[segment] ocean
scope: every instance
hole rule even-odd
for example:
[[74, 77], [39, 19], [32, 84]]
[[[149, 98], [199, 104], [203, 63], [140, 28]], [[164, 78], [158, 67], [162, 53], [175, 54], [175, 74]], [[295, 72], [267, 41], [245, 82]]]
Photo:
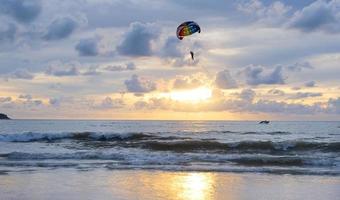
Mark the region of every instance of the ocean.
[[0, 174], [7, 174], [39, 172], [45, 170], [70, 169], [78, 171], [101, 170], [154, 170], [183, 172], [221, 172], [277, 174], [335, 176], [340, 176], [340, 122], [283, 122], [275, 121], [268, 124], [260, 124], [255, 121], [115, 121], [63, 120], [10, 120], [8, 121], [0, 121]]

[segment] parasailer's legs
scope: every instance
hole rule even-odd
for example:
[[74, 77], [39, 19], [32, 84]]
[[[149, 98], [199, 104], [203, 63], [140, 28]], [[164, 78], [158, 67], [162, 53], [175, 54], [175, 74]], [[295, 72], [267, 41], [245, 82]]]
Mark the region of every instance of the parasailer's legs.
[[193, 61], [194, 59], [194, 52], [190, 51], [191, 57]]

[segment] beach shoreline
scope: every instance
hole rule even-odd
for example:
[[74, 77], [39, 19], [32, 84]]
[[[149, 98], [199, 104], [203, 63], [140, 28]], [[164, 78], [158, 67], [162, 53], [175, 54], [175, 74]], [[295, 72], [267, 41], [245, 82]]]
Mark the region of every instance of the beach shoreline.
[[185, 172], [150, 170], [113, 170], [95, 169], [87, 171], [81, 171], [73, 169], [64, 169], [43, 170], [28, 172], [12, 172], [0, 174], [0, 189], [1, 199], [50, 199], [54, 200], [65, 199], [149, 199], [242, 199], [336, 199], [340, 194], [338, 188], [340, 184], [340, 178], [336, 176], [286, 175], [280, 175], [253, 173], [206, 172]]

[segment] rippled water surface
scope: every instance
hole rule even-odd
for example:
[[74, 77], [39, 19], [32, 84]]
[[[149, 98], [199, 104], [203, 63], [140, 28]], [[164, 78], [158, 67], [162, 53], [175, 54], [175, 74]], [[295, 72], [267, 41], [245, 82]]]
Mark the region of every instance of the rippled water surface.
[[177, 171], [202, 171], [253, 172], [286, 174], [340, 175], [340, 122], [272, 122], [267, 125], [262, 125], [257, 122], [209, 121], [85, 121], [14, 120], [10, 121], [0, 121], [0, 173], [30, 170], [72, 168], [80, 170], [95, 169], [153, 169]]

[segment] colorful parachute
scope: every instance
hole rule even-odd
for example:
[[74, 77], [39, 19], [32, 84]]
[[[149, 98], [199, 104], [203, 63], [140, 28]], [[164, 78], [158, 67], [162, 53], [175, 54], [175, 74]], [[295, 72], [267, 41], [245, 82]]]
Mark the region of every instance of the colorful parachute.
[[177, 31], [177, 38], [181, 40], [185, 37], [193, 34], [197, 32], [200, 33], [201, 31], [200, 26], [196, 23], [192, 21], [187, 21], [178, 26]]

